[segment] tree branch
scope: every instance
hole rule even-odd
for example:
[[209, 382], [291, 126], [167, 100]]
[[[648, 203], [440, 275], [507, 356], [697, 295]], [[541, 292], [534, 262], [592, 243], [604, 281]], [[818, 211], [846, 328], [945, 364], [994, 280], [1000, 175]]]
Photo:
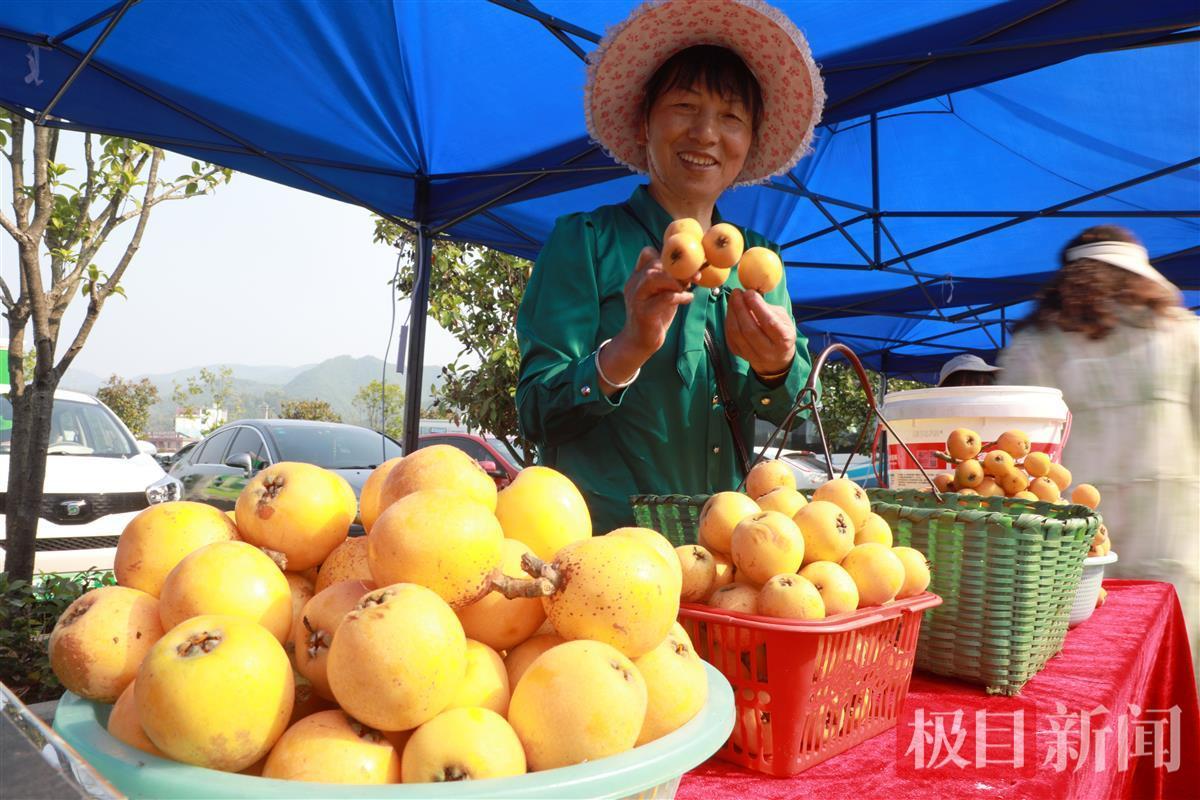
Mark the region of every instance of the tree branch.
[[[211, 186], [203, 189], [199, 189], [191, 195], [183, 193], [189, 184], [199, 184], [214, 176], [222, 170], [218, 167], [197, 176], [192, 176], [192, 180], [188, 180], [181, 183], [175, 182], [164, 184], [166, 191], [155, 197], [147, 199], [143, 205], [154, 206], [165, 201], [189, 199], [198, 195], [208, 195], [215, 187]], [[126, 221], [140, 214], [140, 207], [129, 211], [117, 218], [117, 225]]]
[[14, 222], [10, 220], [0, 211], [0, 227], [2, 227], [19, 243], [25, 241], [26, 238], [24, 232], [19, 229]]
[[106, 298], [118, 284], [129, 264], [139, 248], [143, 234], [148, 222], [153, 205], [152, 199], [159, 169], [165, 152], [155, 147], [146, 184], [146, 190], [141, 209], [141, 214], [138, 220], [133, 236], [116, 268], [111, 274], [101, 295], [102, 299]]
[[0, 292], [3, 296], [2, 300], [7, 315], [13, 316], [16, 309], [16, 302], [12, 296], [10, 288], [1, 274], [0, 277]]
[[78, 241], [83, 231], [85, 219], [90, 221], [89, 211], [93, 200], [95, 179], [95, 164], [93, 155], [92, 134], [84, 133], [84, 154], [86, 173], [85, 189], [82, 200], [78, 207], [76, 222], [69, 241], [72, 244]]
[[50, 181], [49, 159], [51, 138], [50, 129], [35, 126], [34, 131], [34, 216], [27, 229], [27, 233], [34, 242], [40, 242], [53, 211], [54, 204]]
[[[93, 220], [89, 222], [87, 238], [89, 253], [89, 258], [85, 261], [90, 261], [90, 257], [94, 255], [116, 224], [114, 220], [121, 205], [128, 196], [127, 192], [116, 190], [105, 209]], [[135, 175], [140, 172], [150, 154], [144, 152], [142, 157], [132, 169]], [[127, 158], [123, 164], [123, 169], [131, 168], [129, 160]], [[101, 243], [93, 246], [92, 243], [97, 241]], [[85, 260], [81, 257], [80, 262]]]
[[50, 162], [54, 162], [56, 159], [60, 130], [57, 128], [50, 128], [48, 158]]
[[[114, 194], [109, 203], [96, 219], [89, 222], [86, 243], [81, 245], [74, 269], [60, 283], [64, 290], [61, 294], [68, 298], [72, 296], [84, 271], [90, 263], [113, 229], [120, 223], [117, 219], [117, 211], [128, 196], [125, 192], [118, 190]], [[151, 153], [144, 153], [134, 169], [134, 174], [139, 174], [147, 159], [151, 157]], [[152, 190], [152, 183], [147, 190]], [[129, 163], [128, 158], [125, 163]]]
[[[83, 346], [105, 301], [117, 286], [140, 246], [140, 242], [149, 219], [152, 206], [143, 201], [140, 216], [133, 235], [120, 261], [103, 286], [92, 286], [91, 299], [83, 322], [72, 343], [55, 367], [57, 373], [60, 379]], [[164, 155], [161, 149], [155, 148], [146, 183], [146, 192], [145, 196], [147, 201], [153, 196], [159, 168]]]
[[23, 229], [27, 226], [27, 216], [29, 204], [29, 199], [25, 194], [24, 157], [25, 119], [19, 115], [10, 113], [9, 117], [13, 124], [11, 142], [11, 152], [8, 156], [12, 171], [12, 202], [17, 226]]

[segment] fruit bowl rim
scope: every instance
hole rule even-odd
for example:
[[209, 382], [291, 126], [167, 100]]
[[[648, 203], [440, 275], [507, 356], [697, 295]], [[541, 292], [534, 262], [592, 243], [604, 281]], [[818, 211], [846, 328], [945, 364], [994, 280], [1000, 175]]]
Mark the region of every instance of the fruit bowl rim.
[[[389, 784], [377, 785], [322, 783], [274, 779], [218, 771], [156, 757], [113, 738], [101, 722], [105, 705], [65, 693], [57, 706], [53, 727], [100, 774], [131, 797], [165, 796], [169, 788], [203, 787], [201, 794], [173, 793], [171, 797], [364, 798], [459, 800], [466, 798], [593, 798], [597, 800], [624, 798], [673, 780], [716, 754], [732, 732], [736, 718], [733, 691], [725, 676], [704, 661], [708, 691], [706, 703], [689, 722], [657, 740], [596, 761], [511, 777], [436, 784]], [[140, 791], [129, 791], [132, 779], [146, 782]]]

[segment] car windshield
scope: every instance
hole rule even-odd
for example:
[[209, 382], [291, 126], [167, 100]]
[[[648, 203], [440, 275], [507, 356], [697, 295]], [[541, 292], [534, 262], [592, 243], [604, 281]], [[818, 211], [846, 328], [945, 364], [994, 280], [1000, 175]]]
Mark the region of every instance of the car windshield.
[[308, 462], [329, 469], [373, 468], [385, 460], [401, 455], [402, 451], [397, 443], [377, 432], [351, 426], [338, 426], [320, 427], [279, 425], [270, 427], [270, 431], [277, 443], [282, 461]]
[[[47, 450], [48, 455], [96, 456], [101, 457], [132, 457], [138, 453], [135, 443], [107, 408], [99, 404], [61, 399], [54, 399], [52, 411], [50, 441]], [[13, 412], [11, 403], [7, 396], [0, 396], [0, 453], [9, 453], [11, 449], [12, 419]]]
[[492, 436], [486, 436], [485, 439], [494, 450], [507, 460], [511, 460], [513, 457], [508, 448], [505, 441], [499, 438]]

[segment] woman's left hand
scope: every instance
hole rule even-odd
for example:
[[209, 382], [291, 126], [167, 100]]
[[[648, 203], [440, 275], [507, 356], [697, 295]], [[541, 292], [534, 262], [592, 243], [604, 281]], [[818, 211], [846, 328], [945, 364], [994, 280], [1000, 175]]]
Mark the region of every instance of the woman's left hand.
[[725, 325], [726, 340], [731, 352], [747, 361], [757, 375], [775, 375], [788, 369], [795, 357], [796, 328], [785, 310], [770, 304], [757, 292], [735, 289], [730, 295]]

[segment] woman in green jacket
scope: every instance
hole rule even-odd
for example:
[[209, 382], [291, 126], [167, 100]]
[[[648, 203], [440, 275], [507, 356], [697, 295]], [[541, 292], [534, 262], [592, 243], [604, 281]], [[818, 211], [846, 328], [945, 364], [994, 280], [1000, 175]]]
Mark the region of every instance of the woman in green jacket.
[[[785, 280], [764, 296], [741, 288], [736, 267], [723, 288], [711, 290], [672, 278], [663, 269], [659, 253], [662, 233], [674, 219], [693, 217], [705, 230], [722, 220], [716, 201], [727, 188], [760, 182], [790, 169], [807, 151], [824, 100], [821, 80], [802, 35], [782, 13], [757, 2], [729, 0], [718, 15], [682, 0], [644, 6], [606, 36], [592, 56], [584, 99], [590, 133], [614, 158], [650, 178], [626, 202], [559, 218], [536, 263], [518, 314], [517, 331], [522, 356], [517, 401], [522, 432], [537, 444], [541, 463], [567, 474], [584, 493], [597, 534], [632, 523], [631, 494], [705, 493], [733, 489], [742, 478], [732, 425], [736, 425], [742, 442], [752, 447], [755, 416], [780, 423], [808, 376], [810, 365], [805, 339], [797, 334]], [[711, 339], [737, 419], [730, 423], [718, 388], [717, 369], [706, 350], [706, 333]], [[746, 247], [778, 247], [754, 231], [742, 229]]]

